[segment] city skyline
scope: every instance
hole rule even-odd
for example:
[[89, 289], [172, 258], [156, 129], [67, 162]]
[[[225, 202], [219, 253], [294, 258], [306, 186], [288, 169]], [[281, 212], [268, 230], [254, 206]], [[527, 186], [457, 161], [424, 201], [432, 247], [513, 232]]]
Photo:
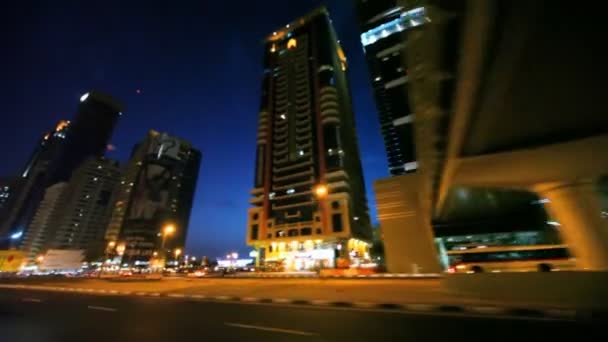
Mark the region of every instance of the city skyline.
[[[174, 64], [175, 60], [185, 59], [189, 64], [205, 55], [203, 49], [192, 49], [190, 42], [196, 32], [201, 32], [213, 24], [196, 21], [194, 16], [187, 14], [184, 20], [196, 30], [183, 39], [175, 38], [185, 33], [182, 23], [170, 22], [164, 27], [152, 19], [161, 9], [152, 6], [146, 10], [142, 18], [134, 20], [129, 27], [143, 25], [149, 31], [161, 34], [162, 42], [175, 44], [175, 57], [163, 57], [156, 69], [145, 63], [138, 64], [139, 59], [149, 59], [157, 45], [148, 37], [135, 45], [143, 49], [139, 54], [128, 48], [123, 60], [116, 60], [111, 52], [122, 46], [128, 38], [109, 42], [114, 36], [88, 29], [79, 33], [72, 33], [66, 41], [59, 42], [50, 39], [59, 46], [58, 53], [69, 54], [76, 38], [91, 36], [89, 54], [75, 56], [83, 60], [67, 67], [61, 90], [48, 89], [49, 97], [33, 105], [26, 97], [19, 96], [6, 100], [11, 110], [20, 110], [24, 115], [8, 119], [16, 127], [29, 127], [16, 135], [8, 134], [0, 138], [0, 143], [14, 145], [0, 171], [3, 176], [13, 175], [25, 161], [35, 139], [45, 127], [62, 118], [70, 117], [75, 110], [73, 103], [91, 87], [111, 94], [125, 104], [124, 114], [117, 125], [112, 142], [115, 148], [107, 152], [107, 156], [125, 163], [137, 136], [143, 136], [148, 129], [156, 129], [189, 139], [205, 155], [193, 207], [187, 247], [189, 251], [214, 257], [233, 249], [246, 252], [243, 232], [247, 225], [246, 209], [254, 156], [255, 131], [261, 75], [259, 69], [261, 40], [266, 33], [317, 6], [320, 1], [308, 1], [291, 7], [278, 5], [282, 10], [280, 16], [275, 16], [242, 37], [221, 43], [229, 63], [222, 64], [224, 72], [212, 71], [206, 66], [195, 67], [190, 75]], [[360, 45], [353, 8], [351, 2], [333, 1], [327, 5], [349, 60], [355, 111], [369, 201], [372, 180], [387, 175], [377, 120]], [[229, 66], [244, 64], [242, 83], [233, 89], [238, 95], [239, 102], [227, 99], [228, 88], [236, 73]], [[211, 10], [226, 11], [221, 5], [200, 4], [196, 6], [178, 6], [172, 11], [205, 13]], [[90, 68], [83, 63], [92, 59], [90, 51], [102, 51], [101, 63]], [[55, 9], [52, 17], [56, 18], [78, 12], [78, 7]], [[32, 81], [22, 86], [35, 92], [40, 82]], [[233, 125], [246, 133], [238, 136], [228, 133]], [[54, 82], [58, 77], [46, 70], [37, 70]], [[36, 34], [51, 34], [68, 30], [68, 26], [56, 26], [57, 31]], [[254, 6], [244, 5], [243, 11], [264, 11]], [[203, 46], [214, 46], [218, 42], [209, 37]], [[237, 113], [238, 120], [230, 120], [228, 113]], [[51, 58], [46, 65], [54, 66], [58, 62]], [[374, 206], [370, 203], [372, 220], [375, 220]], [[225, 28], [230, 29], [226, 23], [213, 23]], [[17, 75], [9, 74], [18, 82], [23, 82]], [[33, 50], [33, 44], [19, 51]], [[206, 79], [200, 73], [209, 73], [211, 79]], [[30, 34], [24, 29], [20, 33], [24, 35]], [[129, 15], [127, 7], [122, 15]], [[115, 23], [121, 15], [114, 15]], [[219, 62], [212, 56], [208, 60]], [[230, 30], [222, 34], [230, 36]], [[242, 62], [239, 56], [245, 52]], [[227, 181], [229, 175], [235, 181]], [[41, 53], [51, 54], [47, 49]]]

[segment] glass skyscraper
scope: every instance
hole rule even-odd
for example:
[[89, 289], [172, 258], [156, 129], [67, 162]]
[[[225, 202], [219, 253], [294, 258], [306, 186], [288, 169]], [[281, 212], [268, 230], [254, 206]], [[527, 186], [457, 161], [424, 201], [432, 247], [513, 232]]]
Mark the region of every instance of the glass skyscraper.
[[407, 39], [406, 32], [418, 28], [426, 22], [425, 9], [420, 6], [421, 1], [373, 0], [357, 0], [356, 4], [361, 32], [361, 40], [368, 64], [376, 105], [378, 112], [387, 155], [390, 175], [397, 175], [416, 171], [418, 167], [415, 150], [414, 139], [414, 126], [415, 115], [408, 91], [408, 82], [409, 72], [406, 59]]

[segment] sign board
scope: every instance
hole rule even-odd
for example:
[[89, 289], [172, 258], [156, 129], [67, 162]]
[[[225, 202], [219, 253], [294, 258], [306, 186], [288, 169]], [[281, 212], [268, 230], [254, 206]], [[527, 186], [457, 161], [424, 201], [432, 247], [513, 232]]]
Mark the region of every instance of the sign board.
[[75, 270], [81, 268], [84, 257], [84, 250], [57, 250], [51, 249], [47, 251], [47, 252], [42, 263], [40, 264], [39, 269], [42, 270]]
[[25, 253], [21, 251], [11, 250], [0, 250], [0, 272], [18, 272], [24, 264], [26, 260]]

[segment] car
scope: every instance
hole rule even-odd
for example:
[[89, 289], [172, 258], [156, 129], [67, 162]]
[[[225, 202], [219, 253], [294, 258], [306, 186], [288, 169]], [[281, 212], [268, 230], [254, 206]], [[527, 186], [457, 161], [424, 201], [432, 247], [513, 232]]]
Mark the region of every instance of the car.
[[206, 272], [202, 270], [196, 270], [196, 271], [188, 273], [187, 276], [187, 277], [191, 277], [196, 278], [203, 277], [207, 275], [207, 272]]

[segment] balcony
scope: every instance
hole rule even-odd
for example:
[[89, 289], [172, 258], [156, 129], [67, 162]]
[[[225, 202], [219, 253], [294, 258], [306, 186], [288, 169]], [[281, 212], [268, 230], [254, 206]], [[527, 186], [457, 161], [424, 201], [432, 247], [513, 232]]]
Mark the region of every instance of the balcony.
[[283, 167], [273, 167], [273, 172], [280, 173], [278, 172], [283, 172], [308, 166], [313, 163], [311, 159], [308, 159], [308, 160], [287, 166]]
[[312, 175], [313, 171], [313, 170], [312, 166], [311, 168], [305, 171], [291, 174], [284, 176], [279, 177], [275, 176], [273, 176], [273, 181], [278, 181], [287, 180], [303, 176]]

